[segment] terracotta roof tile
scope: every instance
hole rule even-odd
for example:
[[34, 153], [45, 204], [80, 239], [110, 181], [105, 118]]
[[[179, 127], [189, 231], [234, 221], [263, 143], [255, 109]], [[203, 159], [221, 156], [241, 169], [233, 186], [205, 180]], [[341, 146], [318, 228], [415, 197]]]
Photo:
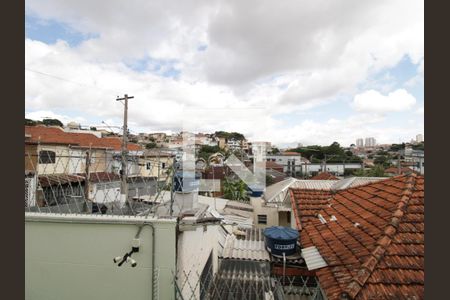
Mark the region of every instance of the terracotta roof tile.
[[322, 172], [317, 175], [310, 178], [310, 180], [338, 180], [339, 178], [327, 172]]
[[[329, 299], [340, 299], [343, 294], [349, 299], [423, 299], [424, 281], [424, 218], [423, 177], [415, 174], [399, 176], [362, 186], [339, 191], [333, 194], [322, 191], [307, 191], [291, 189], [290, 191], [294, 214], [297, 222], [302, 230], [300, 236], [302, 247], [316, 246], [326, 262], [328, 266], [316, 271], [320, 284]], [[328, 221], [323, 225], [315, 215], [319, 213]], [[335, 221], [330, 220], [331, 215], [336, 217]]]
[[[58, 127], [34, 126], [25, 126], [25, 134], [32, 136], [26, 141], [34, 143], [39, 142], [45, 144], [65, 144], [82, 147], [103, 148], [110, 148], [120, 152], [122, 143], [121, 139], [116, 137], [109, 137], [101, 138], [89, 133], [78, 133], [66, 132], [62, 129]], [[138, 144], [128, 143], [128, 151], [138, 151], [142, 149]]]
[[[395, 174], [399, 174], [399, 172], [398, 167], [390, 167], [385, 170], [385, 173]], [[400, 174], [406, 174], [414, 172], [411, 168], [407, 167], [401, 167], [400, 170]]]

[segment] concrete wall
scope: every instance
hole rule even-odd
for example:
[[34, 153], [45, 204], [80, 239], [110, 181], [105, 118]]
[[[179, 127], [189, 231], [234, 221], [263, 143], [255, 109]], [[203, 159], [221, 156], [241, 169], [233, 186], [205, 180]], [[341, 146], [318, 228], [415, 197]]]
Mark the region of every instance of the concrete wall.
[[77, 172], [76, 166], [70, 161], [69, 157], [73, 156], [77, 156], [82, 155], [77, 151], [73, 152], [66, 146], [44, 145], [40, 145], [37, 150], [38, 157], [40, 151], [51, 151], [55, 152], [55, 163], [43, 164], [39, 162], [37, 170], [39, 175], [46, 174], [58, 174], [67, 173], [72, 174]]
[[[174, 220], [159, 220], [131, 217], [108, 216], [59, 215], [53, 214], [25, 213], [25, 291], [26, 299], [35, 300], [78, 300], [82, 299], [111, 300], [133, 299], [140, 300], [152, 299], [152, 279], [157, 278], [156, 299], [174, 299], [173, 277], [176, 262], [175, 243], [176, 239], [175, 232], [176, 224]], [[151, 222], [155, 228], [155, 261], [156, 277], [152, 273], [152, 229], [148, 226], [144, 226], [141, 233], [141, 247], [139, 253], [132, 254], [137, 263], [137, 267], [133, 268], [127, 263], [120, 267], [113, 263], [113, 258], [122, 255], [131, 250], [131, 242], [137, 232], [139, 223], [144, 221]]]
[[[271, 207], [265, 206], [264, 207], [262, 198], [257, 198], [251, 197], [250, 202], [253, 208], [253, 212], [254, 224], [256, 228], [264, 228], [274, 226], [278, 226], [279, 224], [279, 213], [277, 208], [275, 207]], [[258, 224], [258, 215], [266, 215], [267, 217], [267, 224]]]
[[[189, 299], [194, 294], [198, 300], [199, 299], [200, 293], [200, 286], [197, 285], [210, 253], [212, 254], [213, 273], [217, 272], [218, 268], [218, 253], [220, 233], [219, 232], [219, 225], [207, 225], [203, 226], [198, 226], [194, 227], [190, 230], [185, 230], [180, 233], [178, 239], [178, 258], [177, 267], [178, 277], [181, 282], [179, 282], [182, 294], [185, 299]], [[184, 284], [187, 280], [191, 284]], [[185, 276], [189, 273], [189, 277]]]
[[[306, 172], [306, 170], [309, 174], [312, 172], [319, 172], [324, 171], [336, 173], [340, 174], [344, 174], [344, 164], [340, 163], [332, 163], [334, 164], [328, 163], [327, 162], [326, 169], [325, 171], [325, 164], [316, 163], [312, 164], [307, 164], [307, 166], [303, 165], [302, 165], [300, 169], [300, 166], [296, 166], [296, 170], [299, 171]], [[362, 165], [358, 163], [346, 163], [345, 165], [345, 169], [361, 169]]]
[[[165, 180], [167, 177], [167, 172], [171, 167], [173, 160], [171, 157], [162, 156], [160, 157], [155, 157], [139, 158], [140, 171], [140, 175], [146, 177], [159, 177], [160, 180]], [[150, 169], [147, 169], [147, 163], [150, 163]], [[165, 164], [163, 169], [163, 163]]]

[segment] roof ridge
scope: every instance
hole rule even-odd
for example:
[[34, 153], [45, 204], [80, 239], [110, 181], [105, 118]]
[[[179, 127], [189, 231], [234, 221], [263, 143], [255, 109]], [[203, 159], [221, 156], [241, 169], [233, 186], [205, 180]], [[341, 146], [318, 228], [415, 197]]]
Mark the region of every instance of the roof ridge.
[[405, 188], [397, 205], [396, 209], [393, 213], [391, 219], [386, 226], [382, 235], [377, 241], [377, 245], [363, 264], [357, 273], [343, 291], [340, 296], [341, 299], [354, 299], [361, 290], [364, 285], [375, 269], [375, 268], [384, 256], [388, 246], [391, 244], [393, 236], [397, 233], [398, 227], [404, 214], [414, 189], [417, 175], [414, 173], [398, 176], [399, 178], [404, 176], [408, 178], [405, 185]]

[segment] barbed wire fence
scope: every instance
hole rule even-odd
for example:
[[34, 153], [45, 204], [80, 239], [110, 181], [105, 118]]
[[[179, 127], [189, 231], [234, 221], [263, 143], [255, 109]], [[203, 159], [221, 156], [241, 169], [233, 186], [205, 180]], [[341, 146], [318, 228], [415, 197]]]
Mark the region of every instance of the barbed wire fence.
[[103, 149], [81, 149], [62, 147], [45, 147], [38, 152], [33, 150], [25, 151], [25, 210], [31, 212], [64, 213], [90, 214], [94, 213], [122, 215], [151, 215], [158, 206], [167, 205], [168, 196], [170, 192], [172, 168], [172, 158], [169, 154], [162, 157], [150, 155], [145, 151], [127, 155], [127, 200], [121, 199], [121, 182], [122, 178], [121, 165], [121, 154], [116, 152]]
[[[172, 179], [176, 172], [173, 155], [157, 155], [145, 151], [127, 154], [127, 196], [125, 203], [121, 197], [121, 153], [103, 149], [92, 149], [64, 147], [46, 147], [25, 150], [25, 212], [33, 212], [67, 214], [97, 214], [135, 216], [155, 216], [159, 217], [172, 216], [172, 210], [181, 212], [184, 207], [177, 207], [177, 201], [171, 202]], [[239, 261], [227, 259], [219, 259], [218, 265], [215, 269], [209, 259], [204, 266], [191, 269], [187, 266], [173, 275], [174, 293], [176, 299], [242, 299], [295, 299], [324, 300], [318, 282], [309, 278], [276, 276], [271, 273], [270, 262], [246, 261]], [[159, 272], [155, 268], [153, 294], [155, 299], [159, 299]]]
[[206, 268], [201, 272], [190, 270], [182, 270], [174, 277], [175, 289], [175, 298], [185, 300], [191, 299], [200, 300], [212, 299], [223, 300], [256, 300], [260, 299], [271, 300], [288, 300], [292, 299], [309, 300], [326, 300], [318, 282], [316, 277], [298, 276], [280, 276], [271, 274], [270, 266], [270, 262], [241, 261], [233, 260], [223, 260], [220, 264], [218, 271], [214, 273], [213, 268]]

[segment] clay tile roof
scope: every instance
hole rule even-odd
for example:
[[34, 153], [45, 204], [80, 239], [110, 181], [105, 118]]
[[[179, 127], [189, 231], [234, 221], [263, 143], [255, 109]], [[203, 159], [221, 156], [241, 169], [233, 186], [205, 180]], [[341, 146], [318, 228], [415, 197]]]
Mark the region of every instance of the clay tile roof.
[[[39, 142], [43, 144], [64, 144], [82, 147], [101, 148], [110, 148], [120, 152], [121, 149], [121, 139], [116, 137], [109, 137], [101, 138], [89, 133], [78, 133], [66, 132], [62, 129], [58, 127], [34, 126], [25, 126], [25, 134], [32, 137], [26, 142]], [[128, 143], [128, 151], [137, 151], [142, 149], [138, 144]]]
[[304, 224], [311, 219], [315, 219], [318, 213], [329, 205], [331, 200], [333, 196], [333, 192], [330, 190], [318, 190], [310, 189], [292, 188], [289, 190], [293, 209], [293, 211], [298, 230], [302, 228], [302, 224]]
[[[398, 167], [390, 167], [385, 170], [385, 173], [395, 174], [399, 174], [399, 172]], [[401, 167], [400, 170], [400, 174], [406, 174], [414, 172], [411, 168], [407, 167]]]
[[275, 162], [271, 161], [266, 161], [266, 168], [270, 168], [281, 169], [283, 168], [283, 166]]
[[[313, 194], [307, 194], [303, 191], [290, 190], [294, 214], [300, 216], [302, 228], [300, 236], [302, 247], [315, 246], [329, 266], [317, 270], [316, 275], [329, 300], [336, 299], [423, 299], [424, 295], [424, 177], [413, 173], [399, 176], [353, 188], [337, 191], [329, 201], [325, 192]], [[307, 218], [321, 207], [320, 213], [327, 222], [323, 224], [318, 218]], [[308, 203], [314, 201], [313, 196], [316, 196], [316, 203], [310, 207]], [[302, 213], [302, 204], [306, 212]], [[335, 221], [330, 220], [333, 215]]]
[[[120, 180], [120, 176], [118, 174], [107, 172], [93, 172], [89, 174], [89, 181], [93, 183], [101, 183], [108, 182], [119, 181]], [[82, 174], [78, 174], [82, 176], [84, 175]]]
[[309, 179], [311, 180], [338, 180], [339, 178], [327, 172], [322, 172], [317, 175]]
[[56, 186], [75, 183], [80, 183], [84, 182], [85, 178], [82, 176], [66, 174], [48, 174], [44, 175], [39, 175], [38, 178], [40, 186], [43, 187]]
[[282, 155], [293, 155], [300, 156], [301, 154], [297, 152], [289, 151], [285, 151], [287, 152], [283, 152]]

